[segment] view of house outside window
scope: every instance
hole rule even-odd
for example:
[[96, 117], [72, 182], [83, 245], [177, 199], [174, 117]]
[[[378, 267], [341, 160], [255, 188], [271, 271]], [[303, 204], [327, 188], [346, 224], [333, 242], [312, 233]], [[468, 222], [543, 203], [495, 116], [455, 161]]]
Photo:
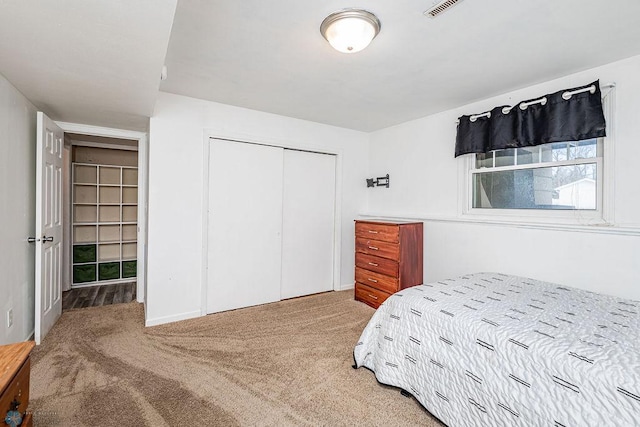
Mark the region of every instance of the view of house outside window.
[[537, 146], [498, 150], [488, 153], [476, 154], [475, 165], [471, 172], [473, 187], [472, 208], [515, 209], [580, 210], [595, 210], [598, 206], [598, 176], [601, 171], [602, 159], [602, 140], [590, 139], [581, 141], [549, 143]]

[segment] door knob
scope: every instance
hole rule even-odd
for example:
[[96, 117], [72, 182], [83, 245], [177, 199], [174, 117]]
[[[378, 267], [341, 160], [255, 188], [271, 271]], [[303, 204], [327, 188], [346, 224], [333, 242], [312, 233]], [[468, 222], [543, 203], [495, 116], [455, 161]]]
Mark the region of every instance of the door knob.
[[44, 236], [42, 238], [43, 243], [44, 242], [53, 242], [54, 239], [53, 236], [48, 236], [50, 237]]
[[41, 240], [38, 238], [32, 237], [28, 237], [27, 241], [30, 243], [40, 242], [39, 241]]

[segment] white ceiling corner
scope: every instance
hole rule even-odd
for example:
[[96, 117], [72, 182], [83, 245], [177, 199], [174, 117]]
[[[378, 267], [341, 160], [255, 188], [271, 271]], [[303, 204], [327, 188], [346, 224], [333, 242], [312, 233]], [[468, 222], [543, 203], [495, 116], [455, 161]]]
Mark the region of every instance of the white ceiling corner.
[[[604, 7], [602, 2], [579, 0], [467, 0], [432, 20], [422, 14], [433, 4], [433, 0], [369, 0], [355, 3], [336, 0], [318, 2], [241, 0], [0, 0], [0, 72], [39, 108], [56, 120], [141, 131], [146, 131], [158, 90], [363, 131], [372, 131], [631, 56], [640, 54], [640, 0], [610, 0]], [[335, 52], [320, 34], [319, 25], [328, 14], [347, 7], [362, 7], [376, 14], [383, 25], [380, 33], [366, 50], [352, 55]], [[164, 63], [168, 65], [168, 79], [160, 83], [160, 72]]]
[[161, 70], [165, 57], [177, 0], [1, 0], [0, 5], [0, 72], [38, 108], [55, 120], [141, 131], [146, 131], [158, 93]]

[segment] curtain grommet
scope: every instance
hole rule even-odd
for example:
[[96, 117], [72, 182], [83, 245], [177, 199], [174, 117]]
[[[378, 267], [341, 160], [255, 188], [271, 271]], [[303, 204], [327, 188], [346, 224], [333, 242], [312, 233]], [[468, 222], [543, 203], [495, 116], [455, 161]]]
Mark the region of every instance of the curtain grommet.
[[470, 116], [470, 120], [471, 122], [475, 122], [477, 119], [481, 117], [485, 117], [489, 118], [491, 117], [491, 113], [490, 111], [484, 113]]
[[583, 92], [588, 92], [592, 94], [595, 94], [596, 90], [596, 86], [592, 84], [592, 85], [586, 88], [576, 90], [572, 91], [567, 91], [562, 94], [562, 98], [565, 100], [569, 100], [574, 94], [585, 93]]

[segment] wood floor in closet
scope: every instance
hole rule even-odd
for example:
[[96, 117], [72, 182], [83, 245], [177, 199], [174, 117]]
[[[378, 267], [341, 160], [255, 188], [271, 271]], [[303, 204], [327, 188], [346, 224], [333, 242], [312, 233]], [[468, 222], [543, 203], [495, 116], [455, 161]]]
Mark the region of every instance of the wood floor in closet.
[[128, 303], [136, 300], [136, 282], [127, 282], [118, 284], [93, 286], [91, 287], [72, 289], [63, 293], [63, 310], [100, 306], [123, 303]]

